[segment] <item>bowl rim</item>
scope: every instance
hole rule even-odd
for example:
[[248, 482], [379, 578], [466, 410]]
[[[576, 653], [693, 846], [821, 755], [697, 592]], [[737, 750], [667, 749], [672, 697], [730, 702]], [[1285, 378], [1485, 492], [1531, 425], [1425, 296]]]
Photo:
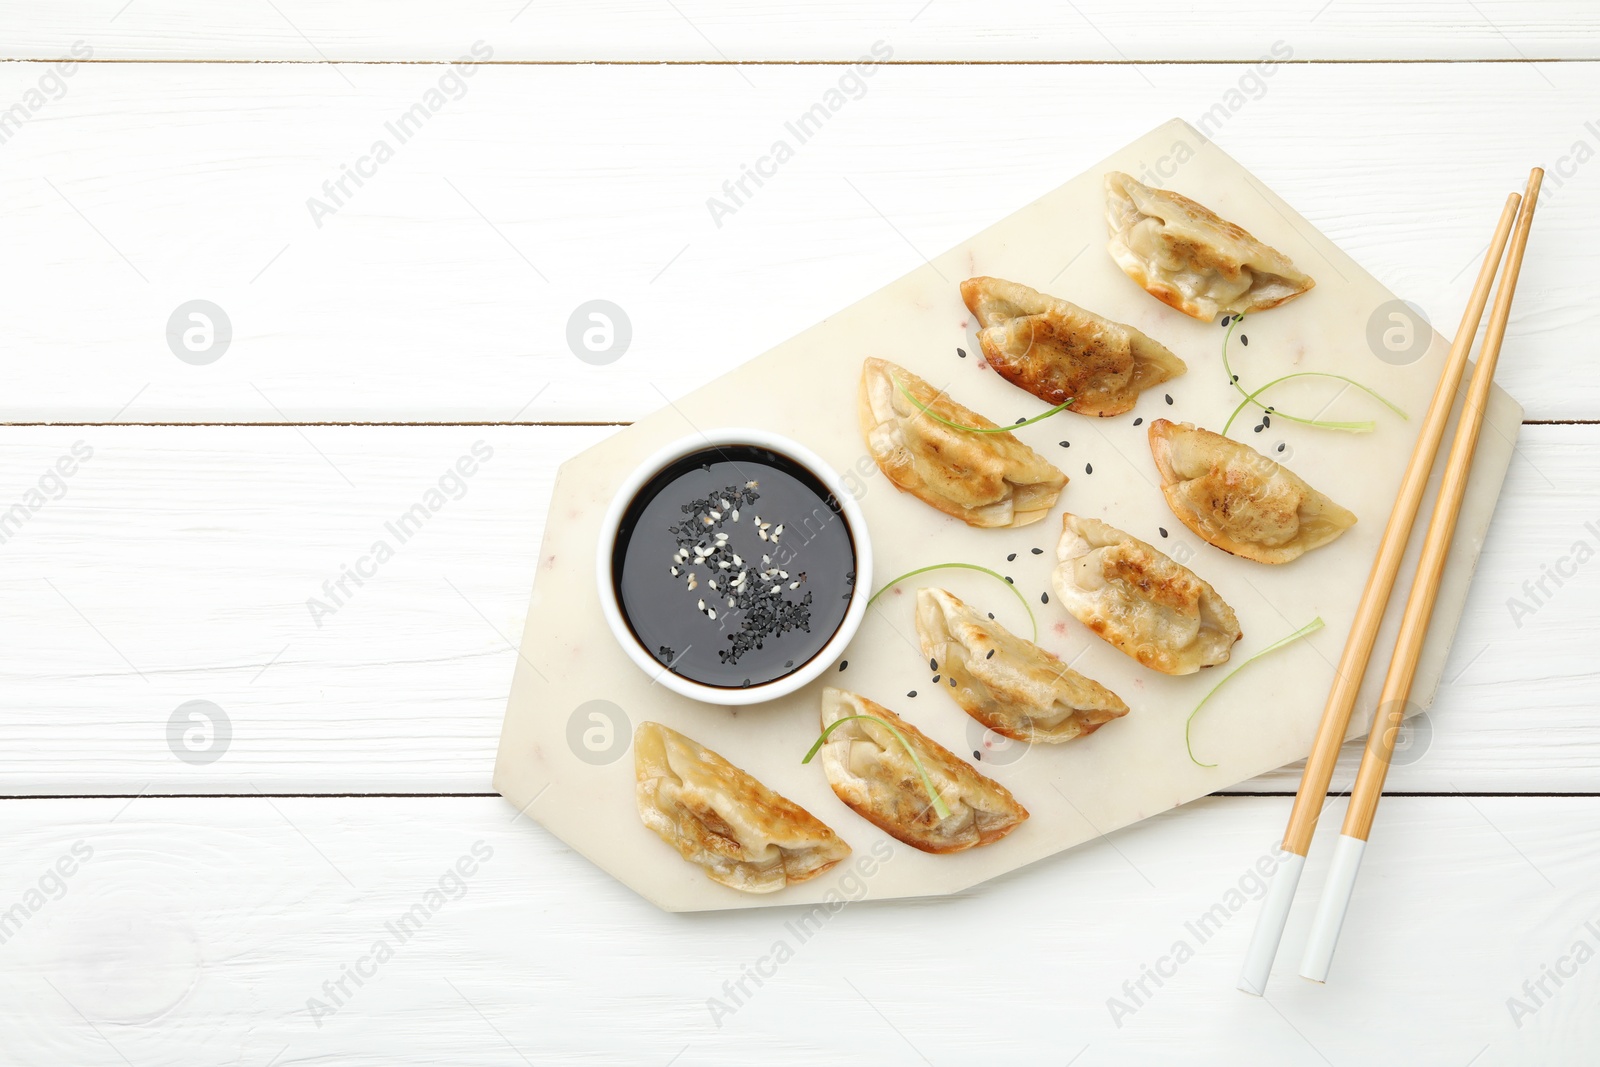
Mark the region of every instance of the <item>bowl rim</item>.
[[[664, 445], [642, 460], [619, 485], [601, 521], [596, 546], [596, 577], [601, 608], [610, 631], [629, 659], [653, 680], [670, 691], [701, 702], [725, 706], [746, 706], [766, 702], [794, 693], [818, 678], [845, 651], [864, 619], [872, 582], [872, 548], [865, 516], [855, 497], [832, 466], [803, 444], [785, 435], [747, 427], [727, 427], [691, 434]], [[810, 472], [838, 502], [851, 536], [855, 560], [855, 578], [848, 610], [831, 637], [813, 657], [795, 671], [776, 680], [744, 688], [724, 688], [699, 683], [667, 669], [641, 645], [623, 614], [611, 572], [614, 550], [623, 517], [640, 490], [666, 466], [692, 453], [736, 446], [754, 446], [782, 454]]]

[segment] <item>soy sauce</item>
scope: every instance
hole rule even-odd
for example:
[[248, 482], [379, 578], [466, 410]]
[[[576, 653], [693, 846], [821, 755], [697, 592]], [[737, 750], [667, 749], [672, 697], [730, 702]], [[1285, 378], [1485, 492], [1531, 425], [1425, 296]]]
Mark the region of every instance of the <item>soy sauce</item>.
[[763, 448], [742, 445], [711, 448], [683, 457], [660, 472], [639, 491], [623, 516], [612, 558], [612, 577], [624, 618], [636, 638], [666, 669], [698, 683], [724, 689], [764, 684], [798, 671], [820, 652], [841, 625], [854, 589], [855, 551], [852, 536], [837, 500], [813, 474], [785, 455]]

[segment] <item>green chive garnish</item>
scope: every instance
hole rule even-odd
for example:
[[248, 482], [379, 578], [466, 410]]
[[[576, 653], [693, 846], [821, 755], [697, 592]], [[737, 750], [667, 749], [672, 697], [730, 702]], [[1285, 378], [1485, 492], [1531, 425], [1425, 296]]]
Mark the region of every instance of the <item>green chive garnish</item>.
[[924, 414], [940, 423], [962, 431], [977, 433], [1006, 433], [1041, 421], [1069, 407], [1076, 400], [1072, 397], [1041, 414], [1009, 426], [1000, 426], [985, 428], [967, 426], [945, 418], [917, 399], [900, 381], [897, 376], [890, 376], [901, 393]]
[[1032, 625], [1034, 642], [1038, 640], [1037, 622], [1027, 599], [1015, 585], [1007, 582], [1003, 576], [992, 570], [973, 564], [952, 562], [931, 565], [919, 568], [901, 575], [887, 583], [874, 593], [866, 604], [868, 609], [884, 593], [907, 579], [926, 572], [941, 569], [965, 569], [979, 571], [989, 575], [1006, 586], [1019, 601], [1027, 612]]
[[1227, 327], [1222, 348], [1222, 361], [1230, 384], [1245, 398], [1228, 418], [1222, 432], [1225, 437], [1232, 423], [1246, 406], [1253, 404], [1272, 415], [1300, 424], [1357, 433], [1372, 432], [1377, 424], [1372, 420], [1342, 421], [1307, 419], [1268, 407], [1257, 399], [1266, 390], [1284, 381], [1300, 377], [1320, 377], [1338, 380], [1357, 387], [1378, 400], [1403, 419], [1409, 418], [1406, 412], [1370, 388], [1350, 378], [1332, 373], [1312, 371], [1296, 372], [1273, 380], [1251, 391], [1239, 385], [1237, 376], [1232, 372], [1228, 352], [1228, 344], [1234, 331], [1243, 319], [1244, 315], [1234, 315]]
[[1260, 658], [1310, 634], [1322, 628], [1325, 622], [1318, 616], [1311, 622], [1253, 655], [1216, 683], [1196, 707], [1185, 722], [1186, 745], [1190, 759], [1199, 767], [1214, 768], [1217, 764], [1202, 763], [1193, 754], [1191, 731], [1193, 721], [1206, 704], [1225, 683]]
[[858, 714], [840, 718], [827, 726], [803, 759], [801, 764], [807, 764], [814, 758], [833, 730], [842, 724], [853, 720], [864, 719], [876, 722], [888, 729], [905, 749], [916, 767], [936, 813], [942, 819], [950, 818], [952, 813], [941, 798], [923, 764], [905, 736], [893, 725], [876, 716]]

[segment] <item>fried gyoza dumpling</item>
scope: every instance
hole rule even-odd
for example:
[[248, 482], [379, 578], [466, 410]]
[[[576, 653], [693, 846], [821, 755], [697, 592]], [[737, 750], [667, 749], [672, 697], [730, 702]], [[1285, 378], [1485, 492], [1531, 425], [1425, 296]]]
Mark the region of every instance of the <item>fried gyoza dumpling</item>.
[[1042, 647], [1014, 635], [943, 589], [921, 588], [917, 596], [916, 624], [923, 655], [930, 658], [930, 669], [955, 684], [948, 693], [970, 716], [990, 729], [1012, 739], [1031, 742], [1060, 743], [1092, 733], [1109, 720], [1128, 714], [1129, 707], [1115, 694], [1097, 682], [1075, 672]]
[[1123, 172], [1111, 172], [1105, 176], [1106, 209], [1110, 254], [1129, 277], [1161, 301], [1193, 317], [1211, 322], [1220, 311], [1237, 314], [1275, 307], [1311, 289], [1315, 283], [1280, 252], [1259, 241], [1240, 226], [1223, 219], [1204, 206], [1174, 192], [1149, 188]]
[[863, 436], [876, 464], [895, 485], [936, 508], [976, 527], [1017, 527], [1042, 519], [1051, 510], [1068, 479], [1063, 473], [1008, 432], [975, 433], [957, 427], [998, 429], [995, 424], [951, 399], [919, 377], [888, 361], [869, 357], [863, 364], [858, 410]]
[[1225, 662], [1242, 633], [1233, 610], [1208, 583], [1152, 546], [1099, 520], [1084, 518], [1065, 513], [1053, 585], [1064, 607], [1089, 629], [1143, 665], [1166, 674], [1182, 675]]
[[1148, 437], [1166, 500], [1176, 517], [1208, 543], [1233, 554], [1266, 564], [1286, 563], [1337, 538], [1358, 520], [1355, 515], [1306, 483], [1291, 471], [1245, 445], [1191, 424], [1158, 419], [1149, 426]]
[[642, 822], [691, 862], [702, 866], [713, 881], [744, 892], [767, 893], [820, 875], [849, 855], [852, 849], [824, 823], [701, 744], [658, 723], [646, 721], [635, 730], [636, 799]]
[[1168, 349], [1131, 326], [1108, 320], [1074, 305], [1016, 283], [988, 277], [976, 277], [961, 283], [962, 298], [979, 323], [978, 339], [987, 363], [1007, 380], [1053, 406], [1073, 399], [1070, 412], [1105, 417], [1132, 411], [1142, 391], [1186, 372], [1186, 364]]
[[[862, 696], [832, 688], [822, 690], [821, 720], [824, 727], [849, 716], [870, 716], [843, 723], [829, 734], [821, 750], [825, 772], [835, 794], [856, 812], [901, 841], [930, 854], [955, 852], [998, 841], [1028, 818], [1028, 813], [1002, 785], [984, 776], [890, 710]], [[934, 806], [917, 765], [919, 761], [951, 815], [942, 819]], [[906, 744], [918, 757], [914, 761]]]

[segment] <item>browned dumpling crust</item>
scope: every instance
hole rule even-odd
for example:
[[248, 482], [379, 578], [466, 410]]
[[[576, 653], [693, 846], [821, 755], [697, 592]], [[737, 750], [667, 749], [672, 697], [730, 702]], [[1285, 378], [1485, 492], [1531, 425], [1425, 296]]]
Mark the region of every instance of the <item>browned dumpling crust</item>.
[[1358, 518], [1285, 467], [1241, 443], [1193, 425], [1158, 419], [1149, 426], [1148, 438], [1165, 497], [1176, 518], [1208, 543], [1232, 554], [1266, 564], [1285, 564], [1340, 537]]
[[986, 360], [1002, 377], [1052, 406], [1073, 400], [1068, 411], [1107, 418], [1133, 410], [1142, 391], [1185, 373], [1186, 364], [1164, 346], [1133, 327], [1101, 317], [1075, 305], [1017, 283], [989, 277], [975, 277], [961, 283], [962, 298], [979, 323], [978, 340]]
[[1105, 175], [1106, 219], [1111, 238], [1107, 250], [1127, 275], [1157, 299], [1193, 317], [1211, 322], [1221, 312], [1237, 314], [1273, 308], [1308, 291], [1316, 284], [1285, 255], [1255, 238], [1247, 231], [1179, 193], [1147, 187], [1121, 171]]
[[[848, 716], [872, 716], [843, 723], [830, 734], [820, 750], [825, 772], [836, 795], [848, 806], [895, 838], [927, 853], [951, 853], [993, 843], [1016, 829], [1030, 815], [1005, 787], [983, 775], [890, 710], [860, 695], [833, 688], [823, 689], [820, 718], [824, 728]], [[892, 727], [909, 743], [951, 815], [941, 819], [907, 748], [884, 723]]]
[[996, 424], [960, 404], [904, 368], [879, 358], [865, 359], [857, 402], [862, 435], [878, 467], [896, 486], [932, 506], [977, 528], [1018, 527], [1045, 518], [1068, 480], [1063, 473], [1009, 432], [973, 433], [943, 423], [918, 407], [918, 403], [957, 426], [995, 429]]
[[1097, 682], [1072, 670], [1046, 649], [1013, 634], [942, 588], [921, 588], [917, 595], [916, 624], [923, 655], [930, 659], [929, 667], [948, 683], [937, 688], [948, 693], [964, 711], [991, 730], [1017, 741], [1061, 743], [1091, 734], [1107, 722], [1127, 714], [1130, 708], [1113, 692]]
[[642, 821], [690, 862], [702, 866], [713, 881], [743, 892], [768, 893], [820, 875], [849, 855], [852, 850], [835, 832], [803, 808], [775, 792], [716, 753], [688, 737], [656, 722], [640, 724], [634, 735], [637, 804]]
[[1065, 513], [1052, 583], [1063, 606], [1090, 630], [1146, 667], [1171, 675], [1184, 675], [1228, 661], [1232, 646], [1243, 636], [1234, 611], [1208, 583], [1152, 546], [1104, 522]]

